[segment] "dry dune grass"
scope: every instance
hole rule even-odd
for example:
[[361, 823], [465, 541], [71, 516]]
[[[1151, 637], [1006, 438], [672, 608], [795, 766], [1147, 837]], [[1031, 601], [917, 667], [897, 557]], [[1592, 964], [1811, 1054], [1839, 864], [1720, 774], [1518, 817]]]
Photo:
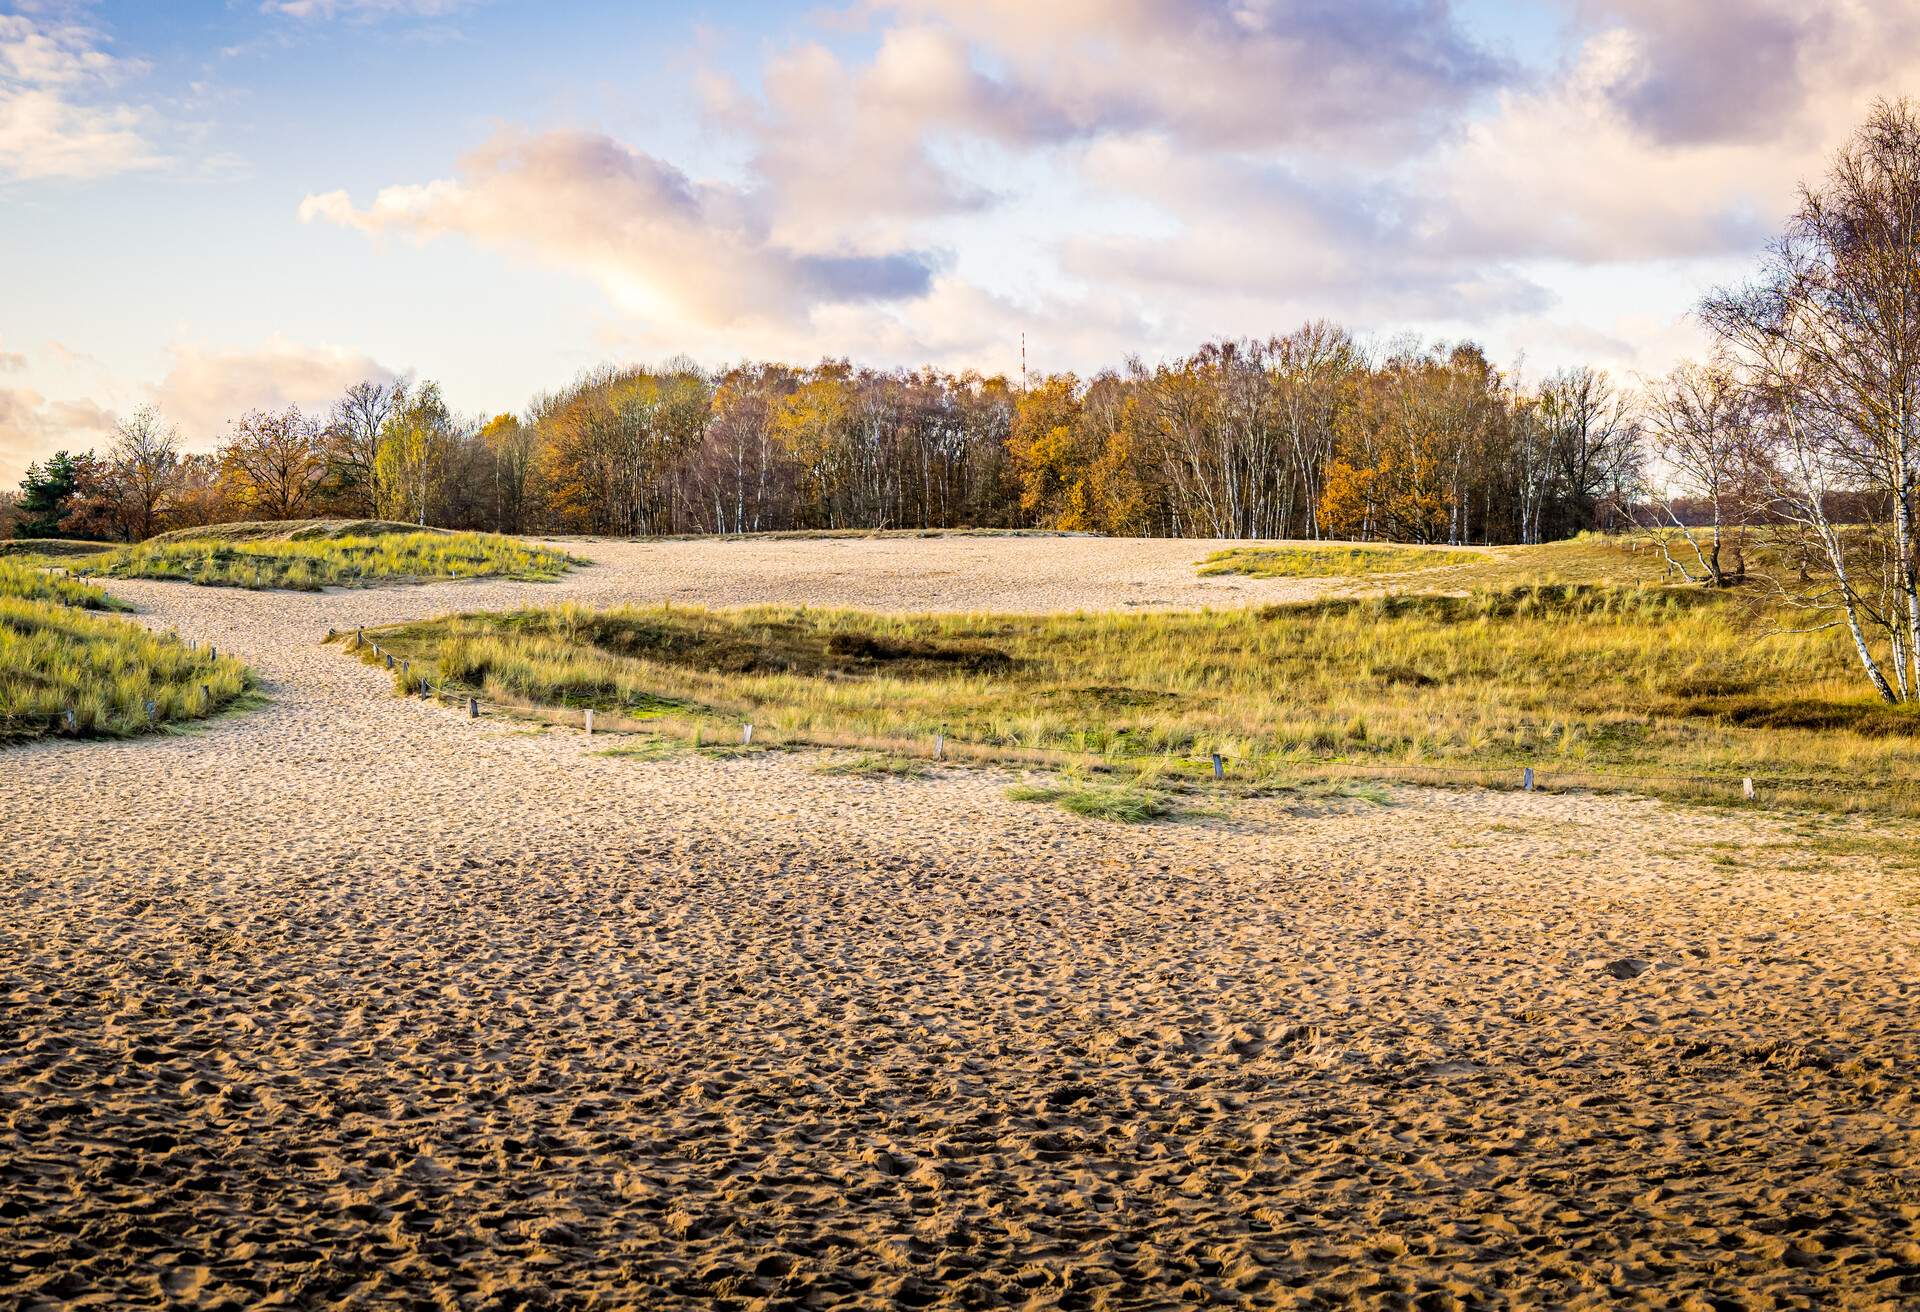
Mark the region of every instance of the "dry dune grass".
[[[574, 600], [857, 603], [878, 596], [902, 612], [1191, 596], [1194, 562], [1153, 543], [949, 541], [578, 545], [599, 564], [546, 586], [493, 579], [302, 595], [115, 582], [142, 615], [247, 658], [275, 694], [270, 707], [194, 734], [105, 743], [39, 742], [0, 758], [0, 1307], [755, 1308], [1901, 1307], [1920, 1299], [1920, 975], [1912, 828], [1893, 821], [1672, 807], [1634, 798], [1394, 788], [1391, 807], [1327, 790], [1221, 801], [1220, 813], [1126, 828], [1008, 799], [1003, 770], [819, 774], [835, 753], [600, 755], [611, 742], [394, 697], [389, 680], [321, 642], [324, 631]], [[1235, 580], [1216, 597], [1296, 597], [1299, 580]]]
[[1266, 608], [1183, 613], [916, 616], [787, 607], [723, 611], [681, 606], [594, 610], [576, 606], [447, 617], [377, 630], [370, 639], [399, 660], [397, 683], [507, 704], [599, 710], [633, 720], [667, 716], [678, 733], [703, 720], [711, 733], [748, 721], [786, 742], [926, 743], [943, 731], [957, 747], [1064, 753], [1128, 770], [1206, 774], [1213, 752], [1231, 759], [1236, 780], [1260, 785], [1326, 767], [1455, 771], [1462, 780], [1528, 766], [1605, 785], [1727, 800], [1753, 776], [1774, 800], [1905, 813], [1920, 811], [1920, 720], [1866, 696], [1835, 633], [1793, 633], [1758, 641], [1730, 598], [1697, 591], [1618, 585], [1537, 583], [1458, 595], [1344, 598]]
[[380, 521], [292, 521], [285, 524], [241, 524], [182, 530], [74, 562], [73, 568], [82, 573], [107, 578], [175, 579], [207, 585], [308, 591], [373, 582], [497, 576], [518, 579], [551, 579], [580, 562], [563, 552], [502, 535], [428, 530]]

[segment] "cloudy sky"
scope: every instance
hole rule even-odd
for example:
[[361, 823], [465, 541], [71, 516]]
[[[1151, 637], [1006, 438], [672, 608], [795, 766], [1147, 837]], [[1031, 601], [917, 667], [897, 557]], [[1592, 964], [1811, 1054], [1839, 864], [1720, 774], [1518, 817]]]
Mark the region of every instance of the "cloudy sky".
[[1685, 313], [1703, 289], [1741, 275], [1822, 161], [1877, 95], [1920, 94], [1920, 8], [1907, 0], [874, 0], [679, 4], [640, 0], [0, 0], [0, 483], [57, 447], [101, 445], [117, 415], [156, 402], [193, 446], [207, 446], [247, 407], [323, 403], [352, 379], [396, 372], [440, 379], [463, 411], [506, 411], [598, 362], [767, 357], [1016, 370], [1023, 331], [1033, 368], [1053, 370], [1176, 356], [1213, 337], [1269, 334], [1324, 316], [1371, 337], [1473, 338], [1532, 377], [1575, 360], [1650, 375], [1698, 345]]

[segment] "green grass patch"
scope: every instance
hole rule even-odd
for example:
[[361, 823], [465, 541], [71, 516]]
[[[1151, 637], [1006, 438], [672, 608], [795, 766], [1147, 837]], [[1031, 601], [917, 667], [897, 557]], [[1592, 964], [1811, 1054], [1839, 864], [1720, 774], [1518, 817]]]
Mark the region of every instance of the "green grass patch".
[[[169, 535], [74, 562], [77, 572], [107, 577], [183, 580], [206, 585], [313, 591], [328, 586], [478, 577], [542, 580], [554, 578], [582, 561], [565, 553], [501, 535], [439, 531], [387, 531], [364, 533], [298, 530], [306, 535], [269, 538], [231, 534], [187, 537]], [[227, 529], [258, 526], [222, 526]]]
[[816, 773], [831, 776], [916, 778], [928, 776], [932, 771], [931, 763], [918, 758], [892, 753], [868, 752], [832, 760], [816, 766]]
[[662, 736], [635, 737], [598, 751], [596, 755], [613, 758], [647, 760], [664, 760], [681, 756], [694, 749], [689, 743]]
[[1155, 789], [1132, 784], [1113, 784], [1064, 779], [1056, 782], [1017, 785], [1007, 788], [1006, 794], [1010, 800], [1052, 804], [1074, 815], [1121, 824], [1142, 824], [1171, 815], [1175, 809], [1168, 795]]
[[123, 610], [124, 606], [98, 587], [80, 582], [70, 577], [50, 572], [28, 559], [19, 557], [0, 557], [0, 597], [25, 601], [41, 601], [88, 610]]
[[48, 574], [17, 559], [0, 559], [0, 743], [13, 743], [53, 734], [121, 736], [170, 727], [255, 702], [250, 673], [231, 657], [214, 658], [172, 636], [151, 632], [129, 621], [98, 614], [113, 605], [101, 590]]
[[1337, 543], [1333, 544], [1263, 547], [1236, 547], [1215, 552], [1204, 559], [1198, 571], [1201, 576], [1243, 575], [1256, 578], [1319, 577], [1349, 577], [1396, 573], [1470, 563], [1477, 553], [1429, 547]]

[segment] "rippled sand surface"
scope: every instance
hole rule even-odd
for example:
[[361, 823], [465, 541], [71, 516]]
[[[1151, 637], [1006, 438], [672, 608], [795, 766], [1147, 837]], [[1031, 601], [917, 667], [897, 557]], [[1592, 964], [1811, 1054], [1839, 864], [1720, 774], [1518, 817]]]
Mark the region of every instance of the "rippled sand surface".
[[240, 654], [266, 679], [271, 705], [192, 734], [121, 743], [49, 743], [0, 754], [0, 1307], [402, 1308], [885, 1307], [1900, 1307], [1920, 1304], [1920, 877], [1808, 847], [1779, 820], [1619, 798], [1397, 790], [1393, 805], [1239, 803], [1228, 817], [1122, 830], [1004, 799], [1005, 774], [954, 769], [920, 780], [822, 778], [807, 754], [645, 761], [597, 756], [579, 733], [539, 732], [392, 697], [384, 676], [317, 642], [327, 628], [570, 597], [1014, 609], [1246, 603], [1311, 585], [1192, 578], [1205, 544], [944, 539], [578, 546], [601, 563], [553, 586], [472, 582], [306, 596], [125, 583], [143, 618]]

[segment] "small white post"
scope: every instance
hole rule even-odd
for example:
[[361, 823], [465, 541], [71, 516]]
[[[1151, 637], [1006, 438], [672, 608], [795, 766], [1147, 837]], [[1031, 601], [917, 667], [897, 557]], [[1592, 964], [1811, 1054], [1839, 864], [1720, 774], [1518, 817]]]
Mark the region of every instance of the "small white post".
[[944, 755], [944, 731], [935, 734], [934, 742], [933, 759], [940, 762]]
[[584, 716], [585, 724], [585, 732], [589, 737], [594, 733], [594, 713], [593, 709], [587, 708]]
[[1745, 800], [1752, 801], [1756, 799], [1756, 791], [1754, 781], [1752, 777], [1746, 777], [1743, 781], [1743, 795]]
[[744, 746], [750, 746], [752, 740], [753, 726], [750, 722], [744, 725], [742, 742]]
[[1216, 752], [1211, 754], [1211, 760], [1214, 780], [1224, 780], [1224, 759], [1220, 753]]
[[1524, 791], [1531, 792], [1535, 790], [1535, 779], [1533, 767], [1525, 767], [1523, 775], [1523, 785]]

